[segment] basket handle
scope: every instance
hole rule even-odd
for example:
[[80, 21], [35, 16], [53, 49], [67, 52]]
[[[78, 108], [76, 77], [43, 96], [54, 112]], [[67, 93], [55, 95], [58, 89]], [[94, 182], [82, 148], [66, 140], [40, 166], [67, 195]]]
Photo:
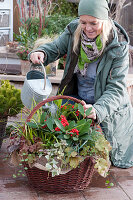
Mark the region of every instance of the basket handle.
[[29, 115], [26, 120], [26, 122], [30, 122], [31, 119], [38, 109], [47, 103], [55, 100], [64, 99], [68, 99], [74, 101], [76, 103], [81, 103], [79, 104], [84, 105], [83, 101], [73, 97], [69, 96], [61, 95], [56, 95], [58, 96], [53, 96], [47, 99], [42, 101], [35, 106]]

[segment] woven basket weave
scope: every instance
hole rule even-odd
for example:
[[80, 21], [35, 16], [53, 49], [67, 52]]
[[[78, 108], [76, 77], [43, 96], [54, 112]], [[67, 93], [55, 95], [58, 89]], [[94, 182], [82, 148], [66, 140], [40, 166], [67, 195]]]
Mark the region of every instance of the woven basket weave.
[[[47, 172], [48, 171], [41, 170], [35, 167], [31, 168], [25, 163], [24, 162], [24, 166], [28, 168], [26, 171], [26, 174], [30, 185], [34, 188], [40, 191], [42, 191], [50, 193], [65, 193], [78, 191], [83, 190], [88, 186], [90, 182], [94, 172], [94, 165], [95, 163], [93, 158], [91, 157], [87, 157], [77, 168], [73, 169], [67, 173], [52, 177], [51, 173]], [[69, 99], [77, 103], [81, 103], [82, 105], [82, 101], [72, 97], [66, 96], [62, 95], [64, 96], [55, 96], [47, 99], [43, 101], [38, 104], [34, 108], [31, 112], [26, 121], [27, 122], [29, 122], [34, 114], [41, 106], [45, 105], [45, 103], [50, 102], [54, 100], [61, 99]]]
[[74, 169], [73, 169], [67, 173], [52, 177], [50, 173], [46, 171], [35, 168], [37, 167], [30, 168], [26, 165], [24, 166], [29, 168], [26, 170], [26, 174], [30, 185], [35, 189], [39, 191], [43, 191], [49, 193], [67, 193], [74, 192], [78, 191], [83, 190], [88, 186], [90, 182], [94, 172], [94, 162], [92, 158], [91, 157], [87, 157], [80, 165], [80, 166]]

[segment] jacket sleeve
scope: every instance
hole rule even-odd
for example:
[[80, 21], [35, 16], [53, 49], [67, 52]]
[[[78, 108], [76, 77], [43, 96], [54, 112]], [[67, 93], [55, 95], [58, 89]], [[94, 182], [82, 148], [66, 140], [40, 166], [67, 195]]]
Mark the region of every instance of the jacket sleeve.
[[[116, 112], [118, 108], [121, 104], [121, 103], [125, 101], [125, 98], [130, 98], [128, 97], [126, 82], [126, 77], [128, 73], [129, 65], [129, 56], [128, 49], [121, 57], [117, 58], [114, 59], [112, 64], [110, 72], [108, 75], [107, 81], [106, 84], [106, 88], [101, 97], [97, 100], [95, 104], [93, 105], [96, 111], [98, 122], [99, 123], [101, 123], [105, 118], [110, 116], [115, 110]], [[127, 95], [125, 95], [126, 93]]]

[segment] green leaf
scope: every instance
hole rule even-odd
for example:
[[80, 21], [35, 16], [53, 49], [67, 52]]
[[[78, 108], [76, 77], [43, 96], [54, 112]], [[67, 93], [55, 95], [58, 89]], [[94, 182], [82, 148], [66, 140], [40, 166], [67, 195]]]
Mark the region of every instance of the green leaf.
[[58, 106], [56, 107], [60, 108], [62, 104], [62, 99], [57, 99], [59, 100], [54, 100], [54, 103]]
[[53, 119], [50, 117], [49, 117], [46, 122], [48, 128], [52, 131], [53, 129]]
[[70, 130], [74, 128], [76, 124], [75, 125], [75, 121], [71, 121], [69, 124], [69, 127], [68, 125], [67, 130]]
[[83, 119], [77, 122], [77, 127], [76, 127], [79, 131], [79, 133], [82, 128], [82, 125], [83, 127], [86, 122], [86, 119]]
[[40, 118], [40, 123], [43, 124], [45, 119], [46, 119], [46, 117], [47, 113], [45, 112], [43, 113], [42, 114]]
[[87, 133], [88, 134], [84, 134], [84, 135], [80, 137], [80, 139], [85, 140], [93, 140], [89, 134]]
[[75, 103], [74, 105], [74, 109], [77, 110], [78, 109], [78, 105], [80, 104]]
[[114, 185], [114, 183], [110, 183], [110, 186], [113, 187]]
[[64, 139], [64, 135], [62, 134], [61, 134], [56, 137], [59, 139]]
[[106, 184], [109, 184], [111, 182], [108, 180], [106, 180]]
[[17, 175], [13, 174], [13, 178], [16, 178], [16, 176]]
[[23, 178], [25, 175], [26, 174], [22, 174]]
[[70, 157], [69, 161], [70, 159], [70, 162], [69, 163], [72, 168], [76, 168], [82, 160], [82, 158], [80, 157]]
[[55, 122], [58, 128], [64, 132], [66, 132], [65, 128], [64, 127], [58, 119], [54, 119]]
[[78, 104], [78, 109], [80, 113], [84, 116], [84, 109], [82, 105], [80, 104]]
[[70, 135], [66, 134], [65, 136], [64, 134], [64, 139], [69, 139], [70, 137]]
[[76, 157], [77, 156], [77, 152], [73, 151], [70, 155], [70, 157]]
[[30, 122], [25, 123], [30, 127], [33, 128], [38, 128], [38, 125], [36, 123]]
[[33, 129], [29, 129], [29, 135], [32, 142], [34, 143], [33, 136], [33, 134], [31, 134], [35, 131]]
[[23, 168], [26, 170], [28, 170], [28, 168], [26, 167]]
[[85, 113], [87, 117], [89, 114], [90, 116], [91, 110], [92, 112], [92, 107], [91, 107], [87, 109]]
[[80, 139], [76, 137], [71, 138], [75, 141], [78, 141]]
[[22, 164], [23, 163], [19, 163], [20, 167]]
[[88, 133], [90, 129], [90, 124], [87, 120], [87, 122], [82, 125], [84, 126], [81, 126], [80, 131], [80, 135], [85, 134], [83, 133]]
[[46, 166], [47, 170], [53, 169], [52, 168], [52, 166], [48, 163], [46, 163]]
[[72, 144], [72, 140], [71, 139], [67, 139], [66, 141], [69, 146], [73, 145]]

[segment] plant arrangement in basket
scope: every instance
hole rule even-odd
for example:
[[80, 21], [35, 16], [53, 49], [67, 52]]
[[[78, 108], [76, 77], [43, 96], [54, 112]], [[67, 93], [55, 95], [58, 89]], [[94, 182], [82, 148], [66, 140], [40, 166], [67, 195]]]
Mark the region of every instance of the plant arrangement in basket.
[[52, 176], [58, 175], [64, 173], [66, 173], [74, 168], [79, 167], [81, 162], [87, 157], [89, 156], [93, 158], [95, 162], [95, 168], [101, 176], [106, 177], [108, 173], [110, 166], [109, 153], [111, 149], [110, 143], [107, 141], [101, 131], [100, 126], [95, 125], [92, 120], [86, 117], [91, 113], [90, 107], [85, 113], [83, 106], [79, 103], [72, 104], [68, 101], [62, 105], [62, 101], [61, 96], [55, 96], [61, 98], [52, 101], [52, 103], [47, 103], [47, 106], [43, 107], [35, 106], [33, 110], [25, 122], [24, 126], [17, 126], [11, 135], [10, 140], [10, 144], [8, 150], [12, 156], [14, 153], [16, 157], [15, 160], [18, 159], [18, 163], [25, 163], [31, 168], [34, 166], [41, 169], [52, 173]]

